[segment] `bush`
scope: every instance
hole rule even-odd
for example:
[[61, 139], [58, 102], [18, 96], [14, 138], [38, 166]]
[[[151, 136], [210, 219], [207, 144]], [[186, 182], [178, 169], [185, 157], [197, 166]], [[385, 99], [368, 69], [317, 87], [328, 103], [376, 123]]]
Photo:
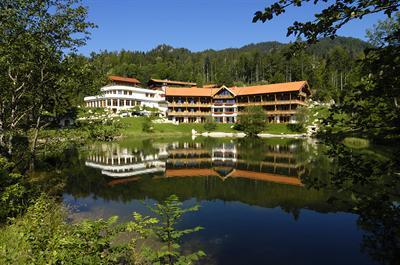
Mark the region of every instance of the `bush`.
[[291, 131], [296, 132], [304, 132], [305, 130], [305, 126], [304, 128], [303, 124], [298, 123], [294, 123], [292, 124], [287, 124], [287, 128]]
[[238, 118], [238, 123], [239, 125], [235, 127], [235, 129], [239, 129], [246, 133], [247, 136], [257, 136], [257, 134], [262, 132], [262, 131], [266, 129], [267, 119], [267, 117], [262, 107], [260, 106], [250, 106], [245, 108], [243, 114], [239, 115]]
[[142, 125], [142, 131], [147, 133], [151, 133], [155, 130], [154, 129], [152, 125], [152, 121], [151, 118], [147, 117], [146, 116], [145, 120]]
[[[176, 227], [185, 213], [197, 211], [199, 206], [184, 209], [176, 196], [170, 196], [162, 204], [157, 204], [151, 209], [160, 219], [153, 218], [135, 213], [133, 222], [117, 224], [117, 217], [112, 217], [107, 220], [98, 220], [94, 221], [86, 220], [75, 224], [67, 223], [67, 211], [59, 202], [43, 194], [36, 201], [28, 210], [24, 216], [15, 220], [13, 224], [3, 227], [0, 231], [0, 264], [35, 264], [39, 265], [52, 264], [105, 264], [133, 264], [137, 265], [154, 264], [192, 264], [206, 254], [201, 251], [188, 254], [183, 254], [180, 248], [181, 237], [200, 230], [200, 226], [189, 229], [179, 230]], [[130, 242], [118, 240], [129, 232]], [[152, 239], [150, 243], [142, 239]], [[157, 241], [160, 245], [151, 244]]]
[[112, 245], [112, 241], [121, 230], [119, 226], [115, 225], [117, 218], [113, 217], [106, 221], [102, 220], [94, 221], [84, 221], [74, 225], [66, 223], [66, 212], [60, 204], [43, 194], [28, 210], [25, 216], [19, 219], [13, 224], [6, 227], [0, 230], [0, 264], [101, 264], [120, 264], [120, 262], [126, 255], [127, 248]]
[[87, 124], [86, 128], [88, 132], [88, 138], [93, 140], [104, 141], [111, 141], [115, 139], [119, 132], [119, 128], [118, 125], [114, 124], [108, 125], [107, 125]]
[[217, 126], [217, 124], [211, 119], [207, 119], [203, 126], [203, 128], [207, 131], [215, 131], [215, 130]]
[[14, 167], [14, 164], [10, 162], [5, 158], [0, 156], [0, 224], [8, 219], [6, 218], [14, 217], [24, 212], [28, 206], [29, 202], [29, 198], [34, 197], [34, 193], [31, 188], [25, 177], [17, 172], [13, 172], [12, 168]]

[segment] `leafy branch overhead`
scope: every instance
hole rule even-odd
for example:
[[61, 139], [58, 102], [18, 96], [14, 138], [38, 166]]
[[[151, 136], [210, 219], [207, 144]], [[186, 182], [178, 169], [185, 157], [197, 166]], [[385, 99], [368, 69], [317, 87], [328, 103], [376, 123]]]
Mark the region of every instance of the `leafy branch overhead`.
[[[345, 24], [352, 20], [361, 19], [366, 15], [383, 12], [385, 14], [389, 17], [394, 13], [399, 10], [400, 4], [398, 0], [359, 0], [355, 1], [345, 0], [338, 0], [322, 10], [320, 13], [315, 14], [315, 20], [312, 21], [302, 22], [295, 21], [292, 26], [288, 27], [287, 36], [293, 35], [298, 36], [303, 35], [309, 43], [314, 43], [321, 38], [326, 37], [335, 37], [338, 29], [339, 29]], [[269, 20], [284, 13], [288, 8], [295, 7], [300, 7], [311, 2], [313, 5], [321, 4], [327, 2], [326, 0], [280, 0], [267, 7], [262, 11], [258, 11], [254, 14], [253, 21], [254, 23], [260, 21], [264, 23]]]

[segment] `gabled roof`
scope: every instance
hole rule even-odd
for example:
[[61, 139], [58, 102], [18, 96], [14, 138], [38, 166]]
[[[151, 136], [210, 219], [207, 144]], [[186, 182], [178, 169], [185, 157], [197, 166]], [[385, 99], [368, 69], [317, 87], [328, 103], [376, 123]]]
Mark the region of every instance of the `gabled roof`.
[[221, 86], [220, 88], [213, 89], [213, 96], [215, 95], [220, 91], [224, 89], [228, 90], [229, 92], [235, 96], [236, 96], [236, 93], [231, 89], [225, 86]]
[[159, 79], [150, 79], [150, 82], [159, 83], [165, 83], [175, 85], [186, 85], [195, 86], [198, 84], [190, 82], [176, 81], [164, 79], [165, 80]]
[[296, 82], [292, 82], [282, 83], [263, 85], [254, 86], [240, 87], [230, 87], [231, 91], [233, 91], [236, 96], [246, 95], [250, 95], [263, 94], [270, 93], [283, 92], [298, 91], [302, 89], [304, 87], [309, 95], [310, 93], [309, 87], [307, 81], [298, 81]]
[[140, 84], [140, 81], [139, 80], [135, 78], [131, 78], [118, 76], [112, 76], [114, 75], [107, 77], [110, 79], [108, 80], [114, 81], [127, 83], [136, 84]]
[[205, 88], [193, 87], [189, 88], [169, 87], [166, 90], [166, 96], [201, 96], [212, 97], [222, 89], [226, 89], [231, 92], [235, 96], [253, 95], [262, 94], [283, 92], [300, 91], [302, 88], [307, 94], [311, 94], [307, 81], [298, 81], [296, 82], [292, 82], [273, 84], [253, 86], [241, 87], [229, 87], [223, 86], [219, 88]]

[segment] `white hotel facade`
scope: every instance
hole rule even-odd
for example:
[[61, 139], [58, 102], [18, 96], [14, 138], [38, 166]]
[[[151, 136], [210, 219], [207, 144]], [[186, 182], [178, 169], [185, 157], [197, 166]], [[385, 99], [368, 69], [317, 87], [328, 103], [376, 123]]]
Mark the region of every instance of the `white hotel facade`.
[[111, 110], [115, 113], [134, 108], [136, 106], [155, 108], [159, 109], [161, 113], [165, 113], [167, 109], [167, 104], [165, 100], [165, 92], [159, 90], [147, 89], [137, 87], [140, 83], [136, 78], [127, 78], [115, 76], [110, 76], [108, 80], [112, 81], [106, 86], [101, 88], [101, 94], [93, 96], [88, 96], [84, 98], [86, 107], [101, 108], [107, 108]]

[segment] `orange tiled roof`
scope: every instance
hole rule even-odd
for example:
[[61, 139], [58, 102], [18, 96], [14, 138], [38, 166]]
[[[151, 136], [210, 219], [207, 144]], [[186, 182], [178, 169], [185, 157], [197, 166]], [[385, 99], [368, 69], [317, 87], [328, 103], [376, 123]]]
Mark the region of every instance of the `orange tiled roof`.
[[[226, 89], [230, 90], [235, 96], [250, 95], [263, 94], [281, 92], [299, 91], [300, 89], [305, 88], [307, 93], [310, 94], [309, 87], [307, 81], [296, 81], [298, 82], [293, 82], [281, 83], [264, 85], [241, 87], [231, 87]], [[195, 87], [184, 89], [186, 88], [177, 88], [169, 87], [166, 91], [166, 96], [206, 96], [210, 97], [216, 94], [222, 88], [201, 88]]]
[[296, 82], [292, 82], [282, 83], [263, 85], [252, 86], [242, 87], [233, 87], [229, 88], [236, 96], [247, 95], [261, 94], [270, 93], [282, 92], [297, 91], [303, 88], [304, 86], [309, 92], [308, 83], [305, 81], [298, 81]]
[[158, 83], [164, 83], [176, 85], [187, 85], [196, 86], [196, 83], [189, 82], [177, 81], [170, 80], [164, 79], [166, 80], [158, 79], [150, 79], [150, 81]]
[[113, 81], [129, 83], [136, 84], [140, 84], [140, 81], [139, 80], [135, 78], [131, 78], [118, 76], [109, 76], [109, 80]]

